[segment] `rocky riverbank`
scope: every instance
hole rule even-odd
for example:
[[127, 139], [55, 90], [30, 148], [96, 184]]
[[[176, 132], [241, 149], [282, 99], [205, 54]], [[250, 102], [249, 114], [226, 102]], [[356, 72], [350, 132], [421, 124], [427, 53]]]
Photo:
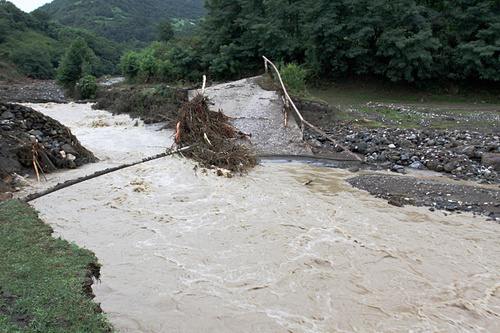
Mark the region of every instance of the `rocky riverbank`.
[[[318, 126], [336, 141], [360, 156], [366, 162], [361, 168], [371, 170], [385, 170], [394, 172], [394, 176], [377, 174], [369, 175], [359, 175], [349, 180], [351, 185], [367, 191], [374, 195], [387, 199], [390, 204], [401, 206], [408, 204], [420, 206], [428, 206], [430, 210], [438, 209], [450, 212], [472, 212], [476, 215], [484, 215], [489, 220], [500, 220], [500, 174], [500, 112], [495, 110], [453, 113], [454, 121], [462, 122], [468, 126], [457, 126], [453, 129], [432, 129], [428, 118], [416, 118], [415, 128], [397, 128], [398, 123], [378, 113], [367, 112], [360, 114], [359, 110], [345, 108], [341, 110], [317, 103], [307, 102], [301, 104], [303, 116]], [[306, 130], [306, 137], [317, 155], [336, 157], [343, 149], [322, 135], [312, 130]], [[384, 106], [406, 114], [417, 114], [423, 112], [427, 115], [432, 114], [435, 122], [440, 122], [444, 118], [450, 118], [450, 114], [433, 112], [429, 109], [390, 104]], [[418, 173], [437, 176], [445, 176], [454, 181], [466, 181], [471, 184], [448, 182], [402, 175]], [[388, 126], [373, 128], [363, 126], [375, 122], [380, 122]], [[368, 103], [368, 107], [378, 108], [382, 105]], [[478, 128], [470, 129], [470, 123], [479, 124]], [[360, 168], [352, 168], [354, 172]]]
[[[353, 120], [340, 119], [338, 115], [340, 111], [317, 103], [303, 103], [302, 107], [304, 116], [317, 125], [331, 137], [350, 150], [362, 156], [366, 163], [403, 174], [407, 168], [436, 171], [455, 179], [473, 181], [479, 184], [498, 184], [500, 169], [500, 110], [454, 113], [454, 121], [461, 120], [451, 129], [431, 129], [428, 115], [432, 115], [432, 121], [438, 122], [443, 118], [450, 119], [450, 113], [434, 113], [425, 108], [425, 117], [415, 118], [411, 128], [398, 127], [398, 123], [376, 112], [366, 112], [360, 115], [359, 110], [344, 108], [342, 112]], [[342, 151], [342, 149], [322, 135], [307, 129], [306, 136], [318, 153], [333, 153]], [[392, 108], [395, 112], [407, 114], [422, 112], [422, 108], [397, 105], [386, 105], [385, 108]], [[363, 124], [374, 122], [385, 124], [379, 127], [371, 128]], [[461, 125], [460, 121], [469, 126], [471, 122], [479, 125], [473, 130]], [[379, 111], [380, 104], [367, 103]], [[480, 125], [478, 118], [485, 124]]]
[[38, 80], [25, 78], [20, 80], [11, 82], [0, 82], [0, 200], [12, 197], [8, 192], [14, 190], [24, 183], [23, 176], [36, 176], [34, 168], [34, 161], [37, 166], [38, 176], [43, 178], [43, 173], [52, 171], [61, 168], [73, 168], [96, 160], [92, 153], [85, 149], [67, 127], [55, 120], [33, 109], [16, 103], [45, 103], [49, 102], [60, 103], [67, 103], [63, 90], [52, 80]]
[[[364, 161], [368, 164], [400, 173], [406, 172], [406, 168], [441, 172], [451, 178], [472, 181], [481, 184], [492, 184], [499, 183], [500, 158], [500, 133], [483, 133], [466, 130], [429, 130], [389, 128], [367, 129], [346, 125], [339, 125], [325, 128], [325, 132], [352, 151], [364, 156]], [[310, 140], [319, 147], [340, 152], [341, 148], [330, 142], [322, 135], [308, 131], [307, 134]]]

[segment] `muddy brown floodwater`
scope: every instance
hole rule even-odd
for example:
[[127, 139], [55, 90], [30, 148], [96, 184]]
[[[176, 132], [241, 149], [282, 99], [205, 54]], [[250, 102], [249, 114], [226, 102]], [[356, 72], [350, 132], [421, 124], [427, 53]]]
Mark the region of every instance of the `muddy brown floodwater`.
[[[130, 168], [79, 184], [33, 201], [42, 218], [54, 228], [57, 235], [95, 252], [103, 266], [101, 282], [93, 289], [115, 327], [124, 332], [278, 332], [397, 331], [500, 332], [500, 251], [499, 224], [473, 218], [472, 214], [445, 214], [418, 207], [394, 207], [344, 182], [351, 174], [343, 170], [293, 163], [266, 163], [258, 166], [245, 177], [225, 178], [193, 170], [194, 164], [180, 157], [169, 157]], [[55, 183], [160, 152], [172, 143], [172, 132], [156, 131], [141, 124], [137, 126], [126, 116], [113, 117], [107, 112], [91, 110], [89, 105], [40, 104], [31, 106], [68, 125], [84, 146], [94, 152], [101, 162], [73, 170], [50, 174], [46, 183], [31, 183], [30, 191], [47, 187]]]

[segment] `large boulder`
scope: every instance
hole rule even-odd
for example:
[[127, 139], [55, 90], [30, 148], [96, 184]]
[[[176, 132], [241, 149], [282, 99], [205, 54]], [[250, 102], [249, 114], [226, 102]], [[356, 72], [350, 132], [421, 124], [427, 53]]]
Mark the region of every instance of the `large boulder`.
[[498, 153], [483, 153], [482, 156], [482, 161], [481, 161], [484, 166], [488, 167], [493, 166], [496, 171], [500, 171], [500, 154]]

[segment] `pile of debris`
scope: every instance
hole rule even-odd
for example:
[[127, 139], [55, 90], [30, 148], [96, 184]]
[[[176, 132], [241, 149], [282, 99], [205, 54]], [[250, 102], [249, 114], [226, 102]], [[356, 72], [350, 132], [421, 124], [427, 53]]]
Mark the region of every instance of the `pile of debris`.
[[69, 129], [57, 121], [31, 108], [18, 104], [0, 103], [0, 179], [11, 179], [10, 175], [14, 173], [26, 173], [33, 169], [38, 177], [43, 177], [43, 173], [63, 168], [74, 168], [89, 162], [97, 161], [92, 153], [83, 147]]
[[242, 174], [246, 173], [248, 169], [254, 166], [258, 163], [257, 157], [249, 151], [249, 149], [238, 140], [249, 140], [252, 134], [240, 132], [230, 124], [229, 119], [222, 111], [213, 111], [209, 109], [206, 97], [201, 94], [189, 101], [185, 102], [183, 106], [178, 112], [176, 127], [175, 143], [180, 147], [197, 145], [184, 154], [198, 161], [203, 167], [215, 167], [228, 170]]

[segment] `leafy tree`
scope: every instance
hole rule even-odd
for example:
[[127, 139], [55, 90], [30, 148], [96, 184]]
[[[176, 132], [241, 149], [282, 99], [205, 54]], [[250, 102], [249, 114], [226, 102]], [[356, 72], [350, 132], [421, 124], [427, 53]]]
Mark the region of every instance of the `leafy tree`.
[[65, 54], [58, 69], [57, 78], [59, 83], [68, 88], [73, 89], [77, 81], [83, 77], [94, 73], [98, 65], [98, 59], [92, 50], [88, 46], [84, 39], [78, 36], [71, 44]]
[[167, 42], [171, 40], [174, 37], [175, 33], [172, 24], [169, 20], [165, 20], [161, 22], [160, 22], [158, 26], [158, 37], [160, 41]]
[[160, 62], [158, 58], [154, 57], [154, 55], [150, 53], [145, 53], [141, 58], [139, 66], [141, 72], [146, 75], [145, 81], [148, 81], [150, 77], [154, 76], [158, 71], [160, 66]]
[[[140, 1], [124, 0], [97, 0], [89, 1], [59, 0], [45, 5], [40, 8], [51, 14], [52, 18], [68, 26], [90, 30], [101, 36], [114, 40], [120, 43], [127, 43], [133, 40], [142, 41], [142, 47], [146, 47], [150, 43], [158, 39], [158, 26], [162, 21], [187, 20], [196, 23], [205, 12], [203, 8], [203, 0], [144, 0]], [[177, 25], [174, 30], [180, 35], [191, 30], [191, 25]]]
[[173, 66], [172, 75], [167, 79], [174, 80], [180, 80], [182, 79], [190, 81], [199, 81], [204, 72], [204, 68], [202, 65], [202, 56], [203, 52], [201, 39], [194, 37], [181, 39], [175, 43], [168, 44], [164, 54], [165, 58], [170, 60]]
[[75, 87], [80, 96], [80, 98], [85, 99], [94, 99], [96, 96], [97, 86], [97, 82], [95, 77], [91, 75], [88, 75], [78, 80]]
[[306, 30], [304, 23], [305, 18], [310, 9], [309, 5], [314, 5], [312, 1], [295, 0], [282, 1], [278, 0], [265, 1], [265, 11], [266, 15], [261, 33], [262, 39], [258, 42], [260, 43], [262, 52], [275, 59], [290, 62], [296, 61], [300, 63], [304, 61]]
[[500, 66], [500, 37], [499, 32], [500, 12], [500, 2], [493, 0], [480, 1], [476, 0], [458, 0], [453, 3], [446, 2], [437, 14], [440, 23], [435, 23], [435, 33], [444, 44], [439, 54], [439, 71], [443, 73], [443, 77], [452, 82], [457, 82], [469, 79], [482, 79], [500, 81], [498, 70]]
[[210, 0], [205, 2], [205, 7], [208, 11], [208, 15], [205, 20], [201, 22], [202, 30], [201, 37], [204, 42], [203, 46], [204, 54], [204, 64], [209, 67], [209, 71], [214, 74], [224, 77], [230, 77], [241, 73], [242, 64], [256, 64], [260, 65], [259, 39], [260, 30], [256, 23], [262, 23], [264, 18], [264, 5], [262, 0]]
[[139, 53], [133, 51], [129, 51], [124, 54], [121, 59], [120, 64], [123, 74], [131, 81], [142, 82], [146, 81], [151, 82], [162, 82], [166, 81], [187, 80], [192, 81], [199, 80], [202, 74], [202, 68], [200, 64], [201, 42], [198, 38], [194, 38], [181, 39], [174, 42], [162, 43], [157, 42], [153, 44]]
[[135, 79], [137, 76], [140, 70], [140, 59], [141, 55], [138, 53], [134, 51], [128, 51], [121, 57], [120, 62], [120, 67], [123, 75], [124, 75], [131, 80]]
[[[393, 81], [403, 81], [412, 82], [418, 79], [430, 79], [434, 74], [434, 61], [433, 54], [440, 48], [441, 44], [437, 38], [433, 37], [431, 28], [424, 15], [425, 7], [417, 6], [413, 0], [398, 0], [396, 1], [391, 1], [390, 11], [386, 13], [385, 17], [388, 17], [387, 24], [383, 27], [383, 31], [375, 42], [377, 50], [375, 55], [379, 57], [377, 60], [377, 65], [374, 69], [375, 74], [381, 74]], [[380, 16], [384, 13], [377, 13]]]
[[9, 23], [5, 20], [0, 19], [0, 32], [1, 30], [0, 37], [0, 44], [6, 41], [7, 37], [7, 33], [10, 29]]
[[50, 23], [50, 14], [40, 9], [36, 9], [35, 11], [31, 12], [31, 16], [33, 20], [34, 29], [37, 30], [42, 31], [46, 31], [49, 29]]
[[248, 0], [209, 0], [204, 3], [208, 13], [201, 25], [201, 36], [203, 40], [203, 65], [215, 76], [238, 76], [260, 64], [260, 55], [264, 54], [273, 60], [306, 65], [310, 76], [330, 78], [345, 75], [359, 74], [380, 75], [394, 81], [419, 82], [438, 79], [445, 80], [499, 80], [500, 28], [500, 2], [496, 0], [460, 0], [454, 1], [432, 0]]
[[123, 48], [114, 42], [98, 36], [88, 31], [63, 26], [58, 22], [50, 20], [50, 15], [42, 10], [38, 9], [29, 14], [21, 11], [9, 1], [0, 0], [0, 53], [5, 61], [9, 62], [10, 67], [14, 65], [28, 76], [39, 78], [54, 78], [60, 60], [71, 43], [78, 37], [82, 37], [100, 60], [94, 74], [96, 75], [113, 74], [117, 72], [117, 66]]

